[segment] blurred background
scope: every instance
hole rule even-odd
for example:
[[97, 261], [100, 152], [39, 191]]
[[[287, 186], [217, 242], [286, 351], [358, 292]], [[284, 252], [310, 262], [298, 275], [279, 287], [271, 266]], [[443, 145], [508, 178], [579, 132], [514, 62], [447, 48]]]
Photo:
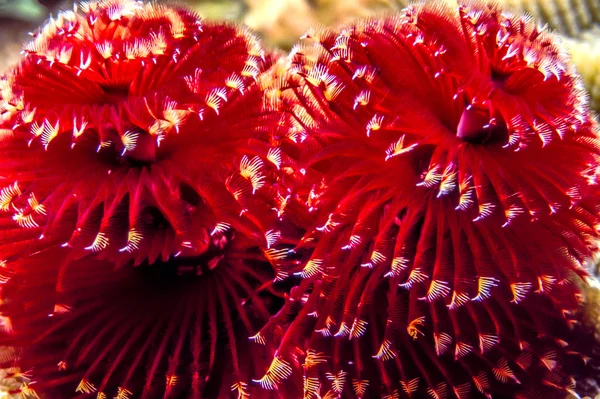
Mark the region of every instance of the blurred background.
[[[408, 4], [409, 0], [176, 0], [166, 2], [186, 4], [199, 12], [203, 17], [211, 19], [240, 21], [259, 33], [267, 45], [287, 49], [311, 26], [332, 25], [360, 17], [399, 10]], [[600, 87], [600, 82], [595, 81], [599, 71], [600, 51], [599, 42], [600, 34], [600, 0], [497, 0], [511, 9], [528, 13], [542, 23], [547, 23], [550, 28], [564, 35], [574, 50], [574, 57], [584, 65], [586, 70], [585, 78], [591, 88]], [[23, 43], [28, 40], [28, 32], [38, 27], [51, 15], [55, 15], [60, 9], [71, 9], [74, 0], [0, 0], [0, 72], [15, 61]]]
[[[180, 0], [168, 2], [186, 4], [199, 12], [203, 17], [211, 19], [240, 21], [259, 33], [267, 45], [288, 49], [310, 26], [327, 25], [387, 10], [401, 9], [409, 0]], [[22, 44], [28, 40], [28, 33], [42, 24], [51, 14], [55, 15], [62, 9], [71, 9], [73, 0], [0, 0], [0, 72], [17, 59]]]
[[[267, 45], [288, 50], [309, 27], [325, 25], [330, 26], [356, 18], [396, 11], [404, 7], [410, 0], [176, 0], [169, 2], [186, 4], [198, 11], [205, 18], [220, 20], [232, 20], [242, 22], [260, 34]], [[548, 24], [549, 28], [562, 34], [565, 38], [591, 95], [591, 105], [594, 110], [600, 111], [600, 0], [496, 0], [510, 9], [530, 14], [542, 24]], [[74, 0], [0, 0], [0, 73], [16, 61], [22, 46], [28, 39], [28, 33], [38, 27], [51, 15], [55, 15], [60, 9], [71, 9]]]

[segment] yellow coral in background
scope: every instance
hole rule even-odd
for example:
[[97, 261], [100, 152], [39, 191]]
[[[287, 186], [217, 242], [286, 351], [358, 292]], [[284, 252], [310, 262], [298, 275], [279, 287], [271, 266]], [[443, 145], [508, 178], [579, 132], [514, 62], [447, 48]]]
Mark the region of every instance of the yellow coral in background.
[[266, 43], [284, 48], [289, 48], [297, 39], [302, 34], [311, 26], [318, 24], [318, 17], [313, 8], [304, 0], [246, 0], [249, 8], [243, 20], [246, 25], [260, 33]]
[[[248, 11], [243, 19], [245, 23], [265, 36], [266, 41], [276, 45], [287, 47], [311, 26], [320, 25], [333, 25], [343, 23], [355, 18], [367, 16], [387, 11], [398, 11], [407, 5], [411, 0], [251, 0], [246, 0]], [[542, 23], [547, 23], [549, 28], [567, 36], [576, 37], [600, 24], [600, 0], [496, 0], [506, 8], [529, 14]]]
[[596, 333], [595, 334], [596, 339], [600, 341], [600, 283], [596, 282], [596, 286], [592, 286], [588, 288], [587, 292], [588, 296], [588, 301], [592, 306], [587, 306], [584, 316], [584, 322], [589, 325], [595, 328]]
[[[38, 395], [35, 392], [29, 385], [30, 380], [28, 374], [15, 367], [10, 367], [6, 368], [0, 369], [0, 399], [39, 399]], [[19, 357], [19, 352], [17, 349], [9, 347], [0, 347], [0, 364], [10, 364]]]
[[586, 30], [590, 29], [596, 24], [600, 23], [600, 0], [500, 0], [500, 3], [505, 5], [513, 9], [530, 14], [536, 19], [548, 24], [550, 28], [568, 36], [577, 36]]
[[586, 88], [590, 95], [590, 107], [598, 113], [600, 110], [600, 28], [596, 28], [583, 34], [580, 38], [567, 40], [569, 46], [573, 61], [577, 66], [578, 70], [582, 77]]
[[500, 3], [515, 11], [528, 13], [542, 24], [547, 23], [549, 28], [565, 36], [570, 48], [572, 58], [582, 76], [585, 85], [590, 94], [590, 106], [596, 113], [600, 112], [600, 0], [500, 0]]
[[[595, 352], [600, 350], [600, 281], [596, 278], [590, 279], [590, 284], [586, 291], [586, 305], [583, 311], [582, 317], [582, 321], [585, 326], [593, 330], [595, 338], [598, 343], [593, 351]], [[600, 263], [597, 262], [600, 258], [597, 254], [596, 262], [594, 262], [593, 270], [597, 275], [600, 268]], [[598, 383], [597, 378], [595, 382], [594, 380], [583, 381], [584, 384], [590, 384], [598, 388]], [[592, 365], [592, 369], [598, 370], [597, 360], [596, 364]], [[600, 399], [600, 392], [593, 398], [594, 399]], [[587, 396], [581, 399], [592, 399], [591, 397]], [[566, 399], [577, 399], [569, 397]]]
[[261, 34], [266, 43], [288, 49], [303, 34], [311, 27], [320, 26], [330, 26], [344, 23], [356, 18], [369, 16], [382, 11], [399, 10], [408, 4], [409, 0], [276, 0], [246, 0], [248, 11], [243, 19], [244, 23]]

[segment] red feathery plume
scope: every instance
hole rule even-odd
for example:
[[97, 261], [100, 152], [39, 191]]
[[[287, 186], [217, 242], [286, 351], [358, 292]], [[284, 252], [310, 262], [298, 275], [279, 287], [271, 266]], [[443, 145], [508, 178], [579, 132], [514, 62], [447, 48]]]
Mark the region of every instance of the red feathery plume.
[[21, 368], [30, 371], [38, 394], [52, 399], [95, 393], [98, 398], [219, 397], [230, 394], [240, 398], [248, 397], [250, 379], [264, 370], [265, 347], [247, 341], [281, 304], [269, 286], [276, 273], [272, 265], [282, 254], [273, 248], [281, 236], [277, 226], [282, 202], [269, 178], [280, 166], [283, 151], [271, 146], [269, 130], [277, 118], [264, 107], [262, 73], [271, 62], [254, 36], [235, 26], [202, 22], [189, 10], [127, 0], [89, 2], [48, 22], [25, 48], [23, 59], [0, 81], [0, 257], [1, 263], [3, 343], [22, 347]]
[[306, 235], [296, 252], [300, 257], [308, 253], [308, 261], [299, 260], [291, 272], [300, 279], [283, 308], [258, 334], [266, 340], [281, 325], [288, 326], [271, 366], [259, 383], [271, 389], [292, 378], [292, 365], [304, 366], [304, 398], [328, 397], [535, 398], [562, 398], [574, 385], [565, 370], [578, 361], [567, 347], [568, 311], [575, 309], [580, 299], [579, 283], [586, 273], [582, 265], [592, 252], [592, 241], [597, 237], [598, 197], [590, 192], [596, 183], [599, 146], [581, 83], [556, 37], [537, 27], [529, 18], [505, 13], [492, 3], [465, 1], [454, 7], [437, 1], [411, 6], [397, 16], [354, 23], [335, 30], [315, 30], [306, 35], [314, 43], [295, 47], [289, 59], [289, 68], [274, 99], [284, 115], [273, 140], [302, 142], [307, 157], [294, 168], [298, 181], [294, 198], [307, 204], [314, 217], [305, 220]]

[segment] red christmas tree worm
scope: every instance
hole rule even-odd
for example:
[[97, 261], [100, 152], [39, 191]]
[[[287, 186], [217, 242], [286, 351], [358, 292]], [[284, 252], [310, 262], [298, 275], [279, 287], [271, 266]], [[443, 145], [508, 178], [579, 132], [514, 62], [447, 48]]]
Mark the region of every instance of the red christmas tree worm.
[[277, 227], [283, 201], [271, 179], [285, 157], [280, 148], [271, 145], [269, 131], [279, 118], [264, 107], [262, 73], [272, 61], [254, 36], [235, 26], [202, 22], [189, 10], [127, 0], [89, 2], [50, 20], [24, 49], [24, 57], [0, 82], [0, 248], [2, 296], [3, 343], [23, 347], [19, 366], [30, 371], [34, 382], [29, 388], [48, 398], [72, 397], [76, 392], [105, 397], [222, 397], [226, 393], [245, 399], [250, 391], [249, 380], [264, 369], [263, 359], [270, 356], [268, 345], [263, 347], [247, 342], [278, 306], [277, 296], [270, 293], [270, 282], [277, 274], [272, 265], [282, 256], [274, 248], [281, 235]]
[[529, 18], [507, 14], [492, 3], [466, 1], [454, 6], [439, 2], [427, 2], [407, 8], [402, 14], [308, 33], [313, 44], [296, 46], [289, 58], [289, 69], [273, 99], [284, 115], [273, 140], [303, 142], [306, 158], [295, 168], [298, 178], [295, 199], [306, 203], [315, 217], [303, 220], [307, 234], [296, 252], [300, 258], [292, 271], [299, 280], [280, 313], [256, 336], [267, 341], [277, 325], [288, 326], [272, 365], [258, 383], [270, 390], [293, 378], [291, 366], [299, 364], [304, 367], [304, 397], [404, 397], [457, 398], [478, 397], [559, 398], [574, 388], [567, 371], [575, 358], [568, 343], [568, 313], [578, 306], [584, 261], [591, 255], [598, 232], [598, 197], [596, 191], [599, 144], [582, 85], [556, 37], [536, 26]]

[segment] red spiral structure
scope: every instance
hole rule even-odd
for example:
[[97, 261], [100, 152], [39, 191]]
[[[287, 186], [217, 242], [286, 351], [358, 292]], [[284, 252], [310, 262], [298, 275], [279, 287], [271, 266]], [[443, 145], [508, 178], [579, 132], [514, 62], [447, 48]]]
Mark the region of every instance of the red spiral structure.
[[0, 80], [0, 272], [2, 287], [2, 344], [21, 347], [20, 368], [31, 373], [33, 382], [22, 391], [46, 398], [88, 397], [149, 398], [249, 396], [251, 378], [263, 372], [276, 348], [257, 345], [248, 341], [280, 306], [280, 297], [271, 287], [282, 253], [274, 249], [280, 238], [280, 217], [285, 201], [274, 181], [285, 155], [280, 147], [272, 146], [270, 132], [280, 119], [264, 102], [265, 71], [273, 60], [251, 33], [232, 25], [202, 22], [197, 15], [183, 8], [123, 0], [89, 2], [50, 20], [24, 49], [22, 60]]
[[570, 372], [584, 361], [572, 348], [570, 311], [577, 309], [586, 272], [583, 265], [593, 252], [598, 234], [597, 164], [600, 147], [581, 81], [556, 37], [524, 17], [506, 13], [490, 2], [461, 1], [454, 6], [439, 2], [425, 2], [409, 7], [397, 16], [361, 21], [334, 29], [315, 29], [293, 50], [272, 101], [283, 114], [280, 128], [272, 134], [276, 142], [299, 142], [305, 150], [297, 165], [292, 198], [297, 207], [304, 204], [312, 216], [298, 218], [307, 233], [295, 252], [298, 259], [290, 272], [298, 280], [282, 310], [257, 335], [266, 342], [285, 325], [278, 352], [259, 384], [268, 389], [280, 388], [297, 377], [293, 367], [303, 367], [303, 398], [406, 398], [561, 398], [575, 388]]

